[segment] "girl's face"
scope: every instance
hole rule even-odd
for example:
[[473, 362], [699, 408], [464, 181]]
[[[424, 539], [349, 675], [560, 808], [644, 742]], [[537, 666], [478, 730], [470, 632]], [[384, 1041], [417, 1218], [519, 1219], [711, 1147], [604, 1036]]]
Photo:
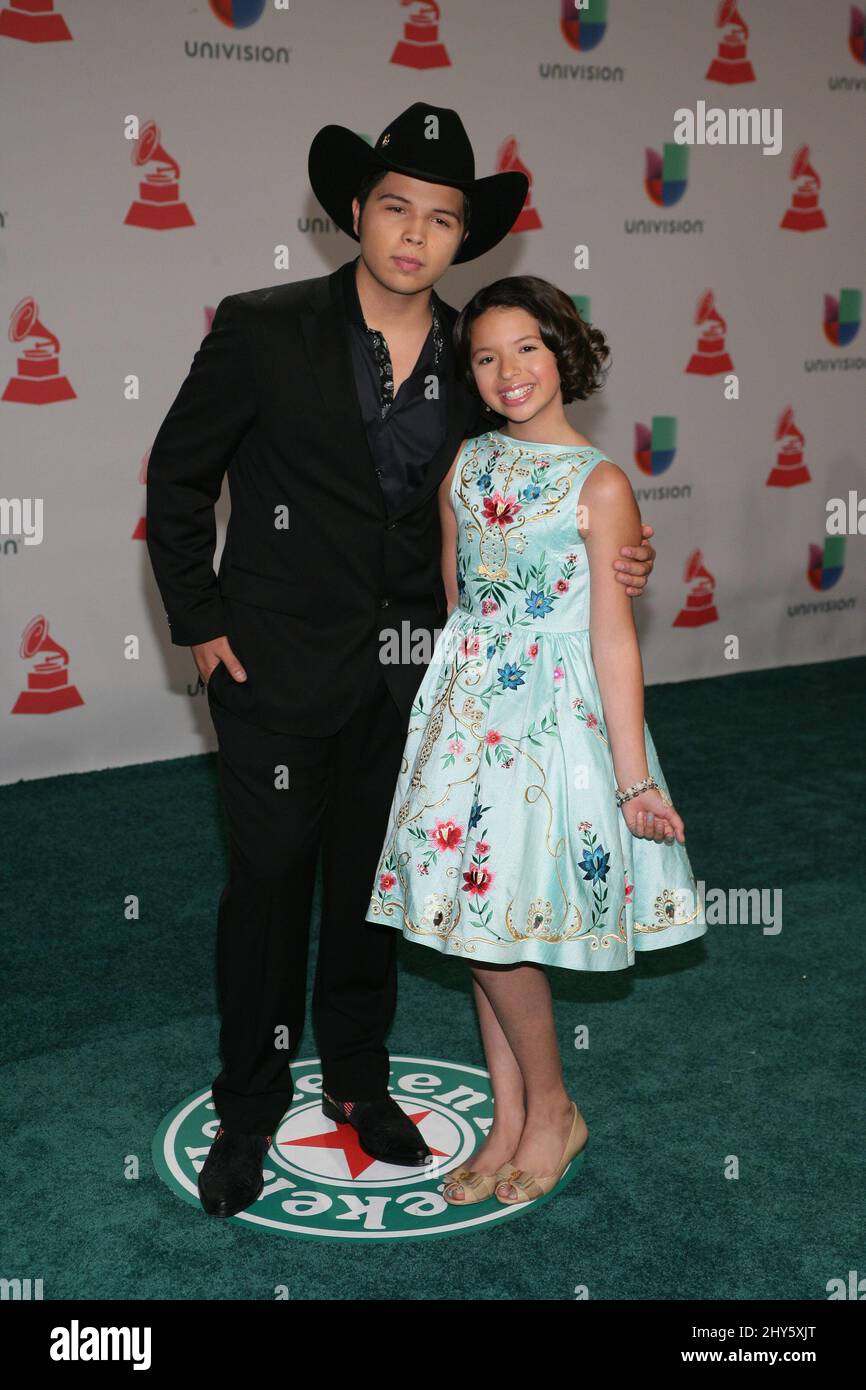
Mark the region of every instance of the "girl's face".
[[537, 320], [524, 308], [495, 306], [482, 313], [471, 325], [471, 364], [477, 388], [485, 403], [514, 423], [526, 423], [553, 404], [554, 413], [561, 413], [560, 378], [555, 354], [546, 347], [541, 339]]

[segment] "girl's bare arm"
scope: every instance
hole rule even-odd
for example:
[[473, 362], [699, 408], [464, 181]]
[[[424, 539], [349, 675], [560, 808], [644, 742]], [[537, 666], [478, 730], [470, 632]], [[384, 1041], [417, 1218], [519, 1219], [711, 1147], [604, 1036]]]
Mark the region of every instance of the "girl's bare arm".
[[590, 569], [591, 602], [590, 633], [592, 655], [604, 708], [604, 717], [619, 788], [624, 788], [648, 776], [644, 731], [644, 676], [631, 599], [612, 568], [622, 546], [639, 546], [641, 537], [641, 516], [629, 481], [622, 469], [606, 459], [597, 465], [579, 493], [582, 515], [578, 529], [585, 542]]

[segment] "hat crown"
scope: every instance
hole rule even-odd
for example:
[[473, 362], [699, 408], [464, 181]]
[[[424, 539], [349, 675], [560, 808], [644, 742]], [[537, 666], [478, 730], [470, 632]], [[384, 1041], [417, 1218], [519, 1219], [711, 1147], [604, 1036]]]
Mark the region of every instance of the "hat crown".
[[416, 102], [395, 118], [380, 135], [374, 147], [388, 165], [417, 171], [417, 175], [430, 181], [456, 185], [474, 182], [475, 164], [471, 142], [457, 112], [451, 109]]

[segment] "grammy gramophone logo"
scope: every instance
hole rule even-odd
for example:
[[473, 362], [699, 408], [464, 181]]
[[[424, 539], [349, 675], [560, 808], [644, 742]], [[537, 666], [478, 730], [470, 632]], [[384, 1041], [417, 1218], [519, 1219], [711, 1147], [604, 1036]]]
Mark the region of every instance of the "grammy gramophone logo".
[[747, 53], [748, 26], [741, 13], [736, 0], [720, 0], [716, 14], [715, 27], [723, 31], [718, 43], [717, 54], [708, 67], [705, 78], [731, 85], [755, 80], [755, 74]]
[[11, 714], [50, 714], [85, 704], [75, 685], [69, 683], [69, 653], [49, 635], [47, 618], [39, 614], [25, 628], [19, 650], [20, 658], [32, 663], [28, 673], [26, 690], [20, 693]]
[[686, 367], [685, 372], [706, 376], [733, 371], [733, 363], [727, 351], [725, 338], [728, 324], [716, 307], [712, 290], [707, 290], [698, 302], [694, 320], [700, 330], [697, 346]]
[[715, 578], [704, 565], [701, 551], [695, 548], [689, 556], [684, 569], [684, 582], [692, 586], [687, 597], [685, 606], [679, 612], [672, 625], [678, 627], [695, 628], [718, 620], [718, 614], [714, 601]]
[[791, 487], [811, 482], [811, 476], [804, 457], [805, 436], [796, 424], [793, 410], [789, 405], [782, 413], [777, 422], [775, 434], [777, 449], [775, 462], [766, 481], [766, 486], [777, 487]]
[[519, 157], [517, 138], [512, 136], [504, 141], [497, 154], [495, 172], [518, 171], [527, 177], [529, 185], [523, 206], [515, 222], [510, 230], [514, 233], [542, 228], [540, 216], [532, 204], [532, 191], [533, 177], [529, 169]]
[[[146, 514], [141, 514], [131, 536], [132, 540], [146, 540]], [[150, 449], [148, 449], [142, 458], [139, 469], [138, 480], [142, 486], [146, 486], [147, 480], [147, 471], [150, 455]]]
[[403, 26], [403, 37], [397, 43], [390, 57], [391, 63], [421, 70], [450, 66], [450, 58], [446, 48], [439, 37], [440, 6], [433, 0], [400, 0], [401, 7], [409, 6], [410, 12]]
[[55, 11], [54, 0], [7, 0], [0, 12], [0, 36], [35, 43], [71, 40], [72, 35], [62, 15]]
[[826, 217], [820, 205], [820, 195], [821, 179], [811, 163], [809, 146], [803, 143], [793, 155], [789, 176], [794, 185], [790, 204], [780, 223], [781, 228], [798, 231], [810, 231], [827, 227]]
[[30, 345], [22, 349], [17, 360], [17, 373], [8, 381], [1, 400], [34, 405], [42, 405], [76, 398], [76, 394], [66, 376], [60, 374], [59, 359], [59, 338], [41, 323], [38, 304], [32, 296], [26, 296], [15, 306], [10, 317], [8, 336], [13, 343], [21, 343], [31, 339]]
[[143, 125], [132, 152], [132, 162], [135, 167], [153, 166], [139, 182], [139, 198], [133, 201], [124, 220], [124, 224], [154, 230], [166, 230], [195, 225], [194, 220], [185, 202], [181, 202], [179, 187], [180, 165], [162, 146], [160, 128], [152, 119]]
[[850, 53], [855, 60], [861, 64], [866, 63], [866, 43], [863, 38], [866, 34], [866, 16], [861, 6], [851, 5], [849, 15], [849, 23], [848, 44]]

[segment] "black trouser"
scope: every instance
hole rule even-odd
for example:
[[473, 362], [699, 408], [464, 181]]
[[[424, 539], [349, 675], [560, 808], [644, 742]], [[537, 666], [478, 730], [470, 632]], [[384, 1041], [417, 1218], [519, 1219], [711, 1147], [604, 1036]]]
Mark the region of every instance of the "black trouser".
[[[217, 962], [222, 1014], [220, 1040], [223, 1068], [213, 1083], [213, 1099], [222, 1123], [252, 1133], [273, 1134], [294, 1095], [288, 1059], [298, 1046], [304, 1022], [309, 923], [318, 851], [322, 849], [323, 900], [312, 1017], [326, 1091], [338, 1100], [369, 1099], [386, 1092], [390, 1060], [384, 1041], [396, 1006], [396, 928], [365, 921], [406, 737], [406, 723], [384, 681], [378, 659], [367, 674], [360, 703], [340, 731], [320, 739], [264, 730], [230, 715], [209, 684], [209, 706], [219, 741], [218, 768], [229, 847], [229, 881], [221, 896], [218, 915]], [[279, 789], [280, 768], [288, 771], [288, 789]]]

